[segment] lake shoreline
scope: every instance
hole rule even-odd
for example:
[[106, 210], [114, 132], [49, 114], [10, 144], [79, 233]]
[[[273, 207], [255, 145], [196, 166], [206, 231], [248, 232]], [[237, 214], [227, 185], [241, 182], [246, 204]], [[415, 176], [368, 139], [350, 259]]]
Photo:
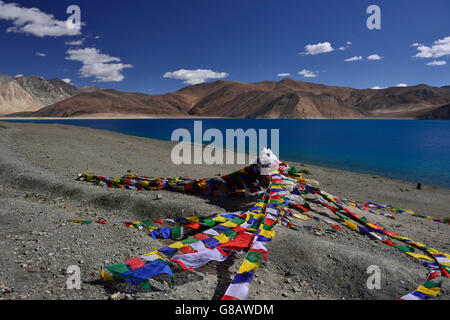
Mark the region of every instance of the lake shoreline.
[[[422, 183], [422, 190], [416, 190], [417, 182], [395, 179], [376, 174], [342, 169], [330, 166], [323, 166], [310, 163], [306, 161], [292, 161], [281, 158], [280, 160], [298, 168], [308, 170], [314, 178], [327, 183], [331, 188], [330, 192], [336, 192], [340, 196], [346, 192], [354, 195], [360, 201], [376, 201], [372, 194], [380, 195], [386, 204], [391, 204], [406, 208], [409, 201], [417, 204], [416, 197], [423, 199], [421, 194], [431, 192], [441, 195], [450, 194], [450, 189]], [[38, 154], [46, 154], [45, 159], [57, 159], [57, 154], [61, 152], [60, 144], [72, 144], [79, 134], [84, 131], [107, 137], [110, 141], [116, 143], [118, 139], [126, 139], [130, 145], [134, 141], [159, 148], [165, 154], [158, 156], [158, 161], [165, 163], [171, 159], [170, 152], [178, 142], [174, 142], [162, 139], [142, 137], [128, 134], [118, 133], [114, 131], [74, 126], [63, 124], [21, 124], [11, 123], [12, 126], [21, 127], [25, 134], [16, 134], [17, 145], [33, 158]], [[168, 169], [162, 172], [163, 176], [173, 174], [173, 170], [180, 169], [184, 176], [205, 177], [208, 173], [230, 171], [241, 169], [243, 165], [237, 164], [193, 165], [186, 164], [178, 165], [171, 164]], [[82, 171], [82, 166], [77, 169], [71, 167], [61, 159], [57, 166], [73, 173], [72, 177]], [[58, 138], [56, 142], [51, 142], [50, 132], [55, 132], [54, 137], [68, 130], [73, 133], [63, 138]], [[398, 193], [402, 195], [411, 194], [405, 200], [398, 203], [387, 203], [388, 199], [397, 200], [400, 196], [389, 196]], [[356, 189], [364, 189], [353, 193], [353, 186], [349, 188], [339, 183], [339, 180], [346, 181], [356, 185]], [[101, 171], [102, 166], [96, 160], [95, 171]], [[38, 163], [45, 161], [42, 156], [32, 160]], [[114, 171], [116, 177], [125, 173]], [[365, 194], [370, 195], [368, 200], [361, 196]], [[107, 152], [108, 146], [104, 145], [104, 152]], [[24, 137], [33, 139], [33, 144]], [[425, 210], [426, 206], [420, 206], [421, 211]], [[89, 169], [89, 162], [87, 162], [85, 170]], [[71, 166], [77, 166], [70, 160]], [[38, 139], [42, 135], [47, 138]], [[40, 140], [45, 140], [44, 145]], [[101, 175], [107, 175], [103, 171]], [[132, 169], [137, 173], [137, 169]], [[37, 147], [40, 143], [41, 148]], [[390, 188], [386, 189], [387, 184]], [[43, 130], [36, 130], [38, 128]]]
[[[110, 221], [158, 219], [246, 210], [255, 203], [256, 198], [209, 198], [167, 191], [139, 191], [112, 189], [76, 181], [77, 175], [84, 172], [111, 177], [123, 176], [129, 170], [142, 175], [166, 177], [183, 176], [196, 178], [213, 177], [241, 169], [243, 165], [175, 165], [168, 159], [175, 143], [70, 125], [0, 122], [0, 235], [0, 276], [3, 286], [14, 289], [4, 299], [84, 299], [103, 300], [110, 299], [116, 293], [119, 298], [151, 300], [174, 299], [208, 300], [221, 298], [241, 263], [242, 256], [234, 254], [225, 267], [212, 263], [191, 274], [173, 264], [177, 287], [171, 288], [168, 281], [152, 281], [152, 286], [159, 289], [148, 292], [99, 281], [101, 267], [126, 260], [171, 244], [167, 240], [153, 239], [145, 233], [120, 224], [84, 225], [70, 223], [70, 219], [81, 219]], [[342, 231], [336, 232], [327, 231], [328, 225], [312, 219], [295, 223], [312, 226], [313, 230], [303, 229], [296, 231], [277, 225], [275, 239], [268, 244], [269, 256], [250, 289], [249, 300], [297, 299], [330, 300], [353, 299], [397, 299], [424, 282], [427, 269], [420, 263], [391, 247], [348, 229], [342, 223]], [[305, 178], [319, 180], [322, 189], [339, 197], [390, 204], [419, 213], [444, 218], [449, 216], [450, 191], [428, 186], [416, 191], [411, 183], [298, 163], [287, 162], [307, 172]], [[440, 250], [449, 248], [448, 225], [402, 214], [395, 214], [395, 220], [361, 211], [356, 213], [374, 223]], [[377, 264], [383, 271], [383, 290], [366, 290], [367, 266]], [[80, 266], [83, 277], [82, 290], [67, 290], [65, 285], [67, 277], [64, 271], [70, 265]], [[334, 219], [324, 207], [311, 202], [313, 214], [322, 218]], [[439, 299], [448, 299], [449, 290], [444, 284]]]
[[[271, 129], [277, 128], [279, 133], [279, 146], [282, 157], [287, 160], [359, 173], [370, 174], [450, 189], [450, 162], [443, 161], [450, 156], [450, 134], [445, 121], [432, 121], [380, 120], [364, 119], [368, 122], [342, 119], [311, 119], [307, 120], [279, 119], [241, 119], [219, 118], [194, 118], [154, 118], [66, 119], [7, 120], [11, 122], [57, 123], [89, 127], [95, 129], [105, 129], [126, 134], [169, 141], [175, 129], [184, 128], [188, 130], [192, 140], [194, 137], [193, 124], [196, 120], [201, 122], [202, 134], [209, 128], [217, 128], [225, 135], [225, 129], [233, 128], [256, 129], [256, 134], [263, 129], [267, 129], [267, 138], [271, 138]], [[417, 141], [422, 141], [421, 145], [417, 145]], [[208, 140], [201, 143], [208, 144]]]

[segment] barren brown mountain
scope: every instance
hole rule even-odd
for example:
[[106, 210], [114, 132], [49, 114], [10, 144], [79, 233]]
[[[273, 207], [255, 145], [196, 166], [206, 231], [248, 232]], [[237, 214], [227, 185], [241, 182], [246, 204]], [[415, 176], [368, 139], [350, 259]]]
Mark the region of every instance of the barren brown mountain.
[[450, 104], [448, 104], [443, 106], [424, 113], [418, 116], [419, 119], [426, 120], [435, 120], [439, 119], [444, 120], [450, 120]]
[[121, 114], [125, 115], [130, 114], [134, 115], [138, 114], [145, 115], [185, 115], [188, 109], [184, 101], [180, 101], [176, 95], [169, 94], [165, 95], [148, 95], [140, 93], [134, 93], [122, 92], [114, 90], [96, 90], [81, 93], [68, 99], [48, 107], [43, 108], [36, 112], [29, 115], [35, 117], [69, 117], [99, 114]]
[[25, 90], [14, 80], [0, 84], [0, 114], [7, 114], [17, 112], [35, 111], [40, 109], [42, 106]]
[[[408, 87], [394, 87], [380, 90], [370, 89], [363, 90], [298, 81], [287, 78], [277, 82], [269, 81], [253, 83], [245, 83], [233, 81], [218, 81], [188, 86], [176, 92], [162, 95], [148, 95], [141, 93], [131, 93], [114, 90], [104, 90], [94, 87], [79, 90], [79, 94], [35, 112], [24, 114], [22, 116], [49, 117], [68, 117], [101, 114], [128, 115], [218, 117], [261, 118], [416, 118], [434, 111], [436, 109], [450, 103], [450, 88], [446, 87], [439, 88], [423, 85]], [[439, 118], [443, 111], [434, 114]]]
[[46, 80], [37, 76], [21, 76], [11, 77], [0, 72], [0, 114], [23, 113], [27, 114], [31, 112], [36, 111], [44, 107], [64, 100], [79, 93], [78, 89], [60, 79], [56, 79]]

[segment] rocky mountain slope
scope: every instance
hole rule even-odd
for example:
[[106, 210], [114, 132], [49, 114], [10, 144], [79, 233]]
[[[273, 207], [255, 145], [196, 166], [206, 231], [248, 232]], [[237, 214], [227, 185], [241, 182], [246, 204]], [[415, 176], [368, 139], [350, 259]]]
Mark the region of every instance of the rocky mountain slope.
[[[207, 116], [219, 116], [259, 118], [351, 118], [360, 117], [359, 113], [344, 104], [342, 99], [350, 96], [351, 88], [330, 87], [323, 85], [303, 82], [290, 79], [285, 79], [279, 82], [263, 82], [248, 84], [244, 83], [219, 81], [214, 89], [205, 94], [189, 112], [190, 115]], [[202, 84], [197, 87], [197, 91], [202, 91]]]
[[56, 79], [46, 80], [37, 76], [15, 77], [11, 77], [5, 74], [0, 73], [0, 114], [7, 114], [19, 112], [25, 112], [36, 111], [42, 108], [64, 100], [73, 96], [79, 93], [78, 89], [60, 79]]
[[181, 100], [175, 95], [170, 94], [161, 96], [122, 92], [114, 90], [95, 90], [81, 93], [68, 99], [50, 106], [41, 109], [29, 115], [35, 117], [69, 117], [85, 115], [102, 114], [125, 114], [160, 115], [186, 115], [188, 108], [183, 100]]
[[450, 104], [448, 104], [437, 108], [436, 108], [428, 112], [422, 114], [417, 118], [424, 120], [439, 120], [437, 119], [444, 120], [450, 120]]
[[25, 90], [13, 79], [13, 80], [0, 84], [0, 114], [7, 114], [15, 112], [34, 111], [40, 109], [42, 106]]

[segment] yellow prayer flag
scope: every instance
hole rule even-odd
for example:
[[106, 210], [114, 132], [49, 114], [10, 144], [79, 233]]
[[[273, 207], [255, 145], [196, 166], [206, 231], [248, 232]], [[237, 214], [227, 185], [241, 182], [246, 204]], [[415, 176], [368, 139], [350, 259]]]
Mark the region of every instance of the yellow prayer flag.
[[248, 214], [246, 218], [246, 222], [247, 221], [251, 219], [255, 219], [257, 220], [263, 217], [265, 215], [262, 213], [254, 213], [252, 214]]
[[[262, 229], [261, 230], [259, 234], [260, 234], [260, 235], [265, 237], [271, 239], [275, 236], [275, 230], [266, 230]], [[261, 225], [261, 228], [262, 228], [263, 225]]]
[[439, 287], [430, 288], [427, 288], [423, 286], [419, 286], [419, 288], [415, 291], [418, 291], [429, 296], [437, 296], [438, 293], [439, 295], [440, 289]]
[[429, 250], [427, 251], [433, 254], [446, 254], [444, 253], [443, 253], [433, 248], [426, 248]]
[[153, 251], [149, 253], [142, 255], [144, 256], [155, 255], [160, 259], [164, 259], [164, 256], [160, 253], [158, 253], [160, 252], [156, 250], [154, 251]]
[[108, 271], [105, 271], [105, 269], [102, 269], [101, 272], [101, 276], [104, 281], [111, 281], [115, 279], [110, 275]]
[[413, 241], [411, 239], [407, 237], [397, 236], [391, 236], [398, 240], [406, 240]]
[[217, 216], [211, 219], [214, 220], [214, 221], [222, 223], [228, 221], [228, 219], [224, 217], [221, 216]]
[[214, 237], [214, 238], [218, 240], [221, 244], [224, 243], [228, 242], [229, 240], [229, 238], [224, 234], [220, 234]]
[[407, 252], [405, 253], [417, 259], [421, 259], [433, 262], [435, 261], [431, 258], [427, 256], [422, 254], [418, 254], [410, 252]]
[[416, 246], [421, 248], [427, 246], [425, 244], [417, 242], [412, 243]]
[[179, 249], [183, 247], [187, 246], [187, 244], [185, 244], [180, 241], [178, 242], [176, 242], [170, 245], [169, 246], [169, 247], [177, 249]]
[[358, 229], [357, 225], [347, 220], [344, 220], [347, 226], [352, 229], [356, 231], [358, 231]]
[[239, 225], [230, 221], [228, 221], [220, 225], [230, 228], [233, 228]]
[[244, 260], [238, 271], [239, 274], [251, 271], [260, 267], [260, 264], [254, 263], [247, 260]]
[[292, 215], [294, 216], [292, 217], [298, 218], [296, 219], [307, 220], [311, 219], [311, 218], [303, 214], [297, 213]]

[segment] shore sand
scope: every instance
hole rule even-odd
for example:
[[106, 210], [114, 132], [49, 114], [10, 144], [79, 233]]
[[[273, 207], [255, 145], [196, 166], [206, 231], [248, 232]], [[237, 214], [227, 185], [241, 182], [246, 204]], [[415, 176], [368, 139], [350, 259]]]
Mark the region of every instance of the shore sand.
[[[174, 143], [124, 135], [108, 131], [53, 124], [29, 124], [0, 122], [0, 244], [0, 297], [4, 299], [106, 299], [110, 298], [145, 299], [217, 299], [222, 296], [244, 257], [236, 254], [223, 263], [211, 263], [191, 273], [173, 266], [177, 283], [176, 288], [170, 288], [167, 281], [152, 279], [152, 286], [159, 289], [149, 292], [114, 283], [102, 283], [99, 273], [102, 266], [126, 260], [167, 245], [167, 240], [153, 239], [141, 231], [127, 228], [123, 225], [78, 225], [67, 221], [76, 218], [107, 221], [170, 218], [249, 209], [254, 202], [253, 198], [225, 199], [191, 196], [167, 191], [149, 192], [115, 190], [75, 181], [78, 174], [85, 172], [106, 176], [122, 176], [129, 170], [141, 175], [164, 177], [185, 176], [195, 178], [207, 178], [241, 169], [243, 165], [174, 165], [169, 158]], [[269, 256], [251, 286], [249, 299], [398, 299], [424, 282], [427, 270], [421, 263], [390, 247], [347, 229], [335, 233], [326, 231], [326, 226], [314, 220], [297, 222], [323, 229], [297, 231], [277, 226], [275, 239], [268, 245]], [[306, 169], [310, 174], [304, 176], [319, 181], [322, 189], [339, 197], [392, 205], [430, 216], [446, 218], [450, 217], [450, 190], [425, 185], [421, 190], [416, 190], [416, 184], [385, 178], [310, 165], [287, 162], [300, 169]], [[449, 225], [400, 214], [393, 219], [358, 211], [370, 221], [439, 250], [447, 251], [450, 246]], [[66, 268], [71, 265], [79, 265], [82, 273], [82, 290], [68, 290], [66, 286]], [[367, 285], [367, 267], [377, 265], [381, 270], [381, 289], [368, 290]], [[444, 279], [439, 299], [449, 299], [448, 280]], [[328, 218], [328, 213], [318, 206], [313, 206], [314, 214]]]

